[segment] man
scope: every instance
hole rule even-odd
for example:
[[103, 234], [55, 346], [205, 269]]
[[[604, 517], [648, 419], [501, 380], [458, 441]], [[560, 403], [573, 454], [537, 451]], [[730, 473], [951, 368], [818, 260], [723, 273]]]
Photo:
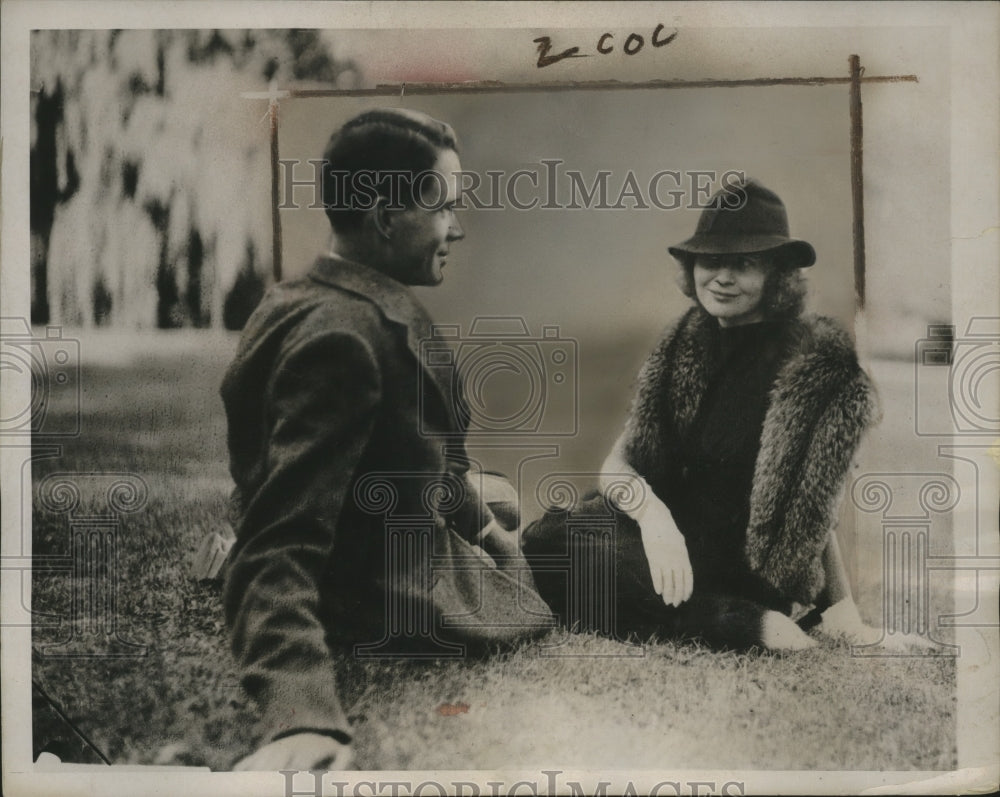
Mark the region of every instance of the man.
[[[512, 642], [551, 627], [551, 615], [535, 591], [514, 535], [499, 526], [473, 484], [452, 391], [420, 363], [420, 341], [431, 336], [430, 320], [407, 286], [440, 284], [452, 244], [465, 236], [455, 214], [460, 164], [451, 127], [418, 112], [386, 109], [361, 113], [332, 136], [325, 153], [324, 202], [332, 228], [331, 245], [306, 278], [273, 286], [249, 321], [221, 390], [226, 409], [237, 537], [229, 562], [223, 598], [233, 649], [245, 688], [261, 707], [267, 731], [264, 746], [237, 764], [239, 770], [346, 768], [351, 764], [350, 727], [337, 695], [330, 642], [353, 644], [359, 654], [409, 653], [425, 656]], [[476, 555], [477, 545], [494, 556], [495, 562]], [[455, 616], [471, 616], [458, 626]]]

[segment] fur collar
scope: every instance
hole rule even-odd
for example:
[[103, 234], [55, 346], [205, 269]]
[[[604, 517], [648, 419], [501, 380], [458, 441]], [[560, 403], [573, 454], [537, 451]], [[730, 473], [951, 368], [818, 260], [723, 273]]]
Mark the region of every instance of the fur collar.
[[[879, 417], [874, 388], [859, 364], [849, 336], [830, 318], [809, 315], [787, 323], [783, 337], [783, 362], [770, 395], [753, 481], [745, 553], [751, 568], [789, 599], [809, 604], [824, 586], [820, 555], [836, 522], [841, 491], [861, 436]], [[716, 320], [696, 306], [667, 330], [642, 370], [629, 424], [627, 455], [632, 466], [652, 484], [666, 476], [669, 453], [694, 420], [712, 371], [713, 336], [719, 335]]]

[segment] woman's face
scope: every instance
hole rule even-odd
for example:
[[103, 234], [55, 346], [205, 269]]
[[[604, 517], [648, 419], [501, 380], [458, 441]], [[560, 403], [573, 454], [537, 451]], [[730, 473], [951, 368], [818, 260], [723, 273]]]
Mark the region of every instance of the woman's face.
[[767, 276], [772, 266], [771, 258], [764, 254], [707, 255], [696, 255], [693, 276], [697, 299], [708, 312], [717, 319], [721, 327], [739, 326], [763, 320], [762, 297]]

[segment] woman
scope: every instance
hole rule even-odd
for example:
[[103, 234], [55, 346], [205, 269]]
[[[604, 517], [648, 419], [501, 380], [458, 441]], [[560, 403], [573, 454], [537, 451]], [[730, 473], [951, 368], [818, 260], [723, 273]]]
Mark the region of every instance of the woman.
[[[644, 366], [627, 426], [604, 464], [600, 497], [586, 501], [569, 513], [551, 512], [524, 531], [524, 546], [544, 598], [571, 625], [595, 627], [588, 617], [613, 617], [614, 633], [696, 636], [723, 647], [803, 648], [815, 644], [795, 621], [861, 642], [873, 636], [857, 615], [833, 532], [844, 483], [861, 435], [878, 416], [873, 387], [860, 367], [848, 335], [829, 319], [802, 315], [804, 283], [799, 269], [814, 265], [816, 253], [808, 242], [789, 238], [786, 210], [777, 195], [752, 180], [720, 190], [700, 217], [695, 236], [669, 250], [682, 266], [682, 289], [696, 303], [662, 338]], [[614, 554], [613, 591], [591, 589], [589, 601], [605, 602], [580, 611], [580, 584], [570, 589], [552, 562], [569, 553], [571, 562], [599, 562], [600, 535], [575, 533], [609, 504], [615, 509]]]

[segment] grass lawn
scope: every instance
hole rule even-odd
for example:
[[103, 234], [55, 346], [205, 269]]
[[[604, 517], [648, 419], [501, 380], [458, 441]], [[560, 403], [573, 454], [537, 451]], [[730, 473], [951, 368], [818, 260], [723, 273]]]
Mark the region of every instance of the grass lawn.
[[[341, 659], [338, 665], [344, 700], [356, 730], [356, 761], [361, 768], [480, 769], [549, 765], [595, 769], [745, 768], [750, 769], [953, 769], [955, 765], [955, 660], [941, 657], [855, 658], [847, 647], [828, 641], [810, 651], [788, 655], [716, 653], [693, 644], [652, 643], [636, 650], [605, 639], [554, 632], [549, 637], [487, 660], [424, 663]], [[206, 530], [226, 530], [227, 474], [224, 419], [216, 388], [236, 340], [184, 333], [151, 346], [152, 337], [130, 343], [98, 336], [84, 342], [82, 435], [64, 444], [59, 456], [35, 460], [35, 484], [55, 472], [125, 472], [141, 478], [149, 492], [143, 508], [123, 517], [117, 539], [117, 627], [120, 638], [142, 646], [140, 655], [59, 657], [70, 634], [99, 653], [104, 642], [71, 613], [72, 594], [87, 586], [67, 572], [38, 570], [33, 577], [33, 609], [63, 618], [57, 625], [38, 614], [33, 634], [34, 681], [113, 763], [202, 765], [225, 770], [257, 740], [253, 710], [241, 692], [231, 663], [217, 590], [188, 578], [189, 558]], [[70, 550], [71, 520], [36, 501], [33, 535], [34, 555], [66, 556]], [[35, 745], [58, 751], [65, 760], [93, 760], [42, 699], [35, 711]], [[100, 477], [79, 477], [82, 513], [98, 511], [106, 489]], [[49, 411], [64, 414], [74, 407], [67, 396], [55, 394]], [[104, 356], [114, 345], [119, 361]], [[878, 608], [861, 607], [873, 619]]]

